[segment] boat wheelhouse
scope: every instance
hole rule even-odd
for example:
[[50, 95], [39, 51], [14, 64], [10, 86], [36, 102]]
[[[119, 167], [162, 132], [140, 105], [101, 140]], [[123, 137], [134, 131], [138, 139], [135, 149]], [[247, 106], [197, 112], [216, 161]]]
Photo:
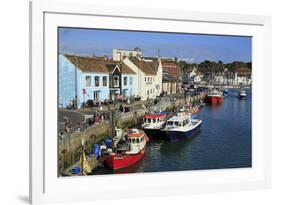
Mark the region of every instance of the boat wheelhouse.
[[144, 131], [136, 129], [131, 129], [125, 136], [125, 143], [121, 144], [120, 147], [117, 143], [117, 146], [111, 150], [109, 150], [109, 154], [105, 161], [105, 164], [110, 168], [115, 169], [119, 169], [127, 167], [132, 165], [138, 161], [144, 156], [146, 143], [148, 140]]

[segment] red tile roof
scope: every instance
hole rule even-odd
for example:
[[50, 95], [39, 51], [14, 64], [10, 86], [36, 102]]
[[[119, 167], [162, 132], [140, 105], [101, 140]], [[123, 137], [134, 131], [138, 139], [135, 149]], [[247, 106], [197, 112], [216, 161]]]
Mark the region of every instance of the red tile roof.
[[173, 60], [169, 60], [163, 59], [165, 60], [161, 60], [162, 66], [163, 68], [163, 72], [169, 73], [171, 76], [177, 79], [181, 76], [181, 69], [179, 65], [174, 61]]

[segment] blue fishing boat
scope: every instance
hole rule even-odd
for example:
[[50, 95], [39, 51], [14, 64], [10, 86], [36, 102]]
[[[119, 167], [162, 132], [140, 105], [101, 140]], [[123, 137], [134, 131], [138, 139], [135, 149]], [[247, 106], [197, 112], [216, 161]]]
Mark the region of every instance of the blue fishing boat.
[[193, 135], [199, 131], [202, 123], [202, 120], [197, 119], [193, 118], [191, 114], [182, 112], [184, 113], [179, 113], [168, 120], [164, 129], [162, 130], [165, 131], [166, 131], [167, 135], [171, 141], [177, 141], [181, 139], [187, 138], [191, 138]]
[[228, 89], [224, 89], [223, 91], [223, 95], [226, 96], [228, 96], [229, 92], [229, 90]]

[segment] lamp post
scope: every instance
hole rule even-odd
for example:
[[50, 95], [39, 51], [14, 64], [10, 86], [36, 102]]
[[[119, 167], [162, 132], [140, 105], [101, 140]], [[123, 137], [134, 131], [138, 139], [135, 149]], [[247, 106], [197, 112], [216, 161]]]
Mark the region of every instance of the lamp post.
[[78, 106], [78, 102], [77, 99], [78, 101], [77, 92], [78, 94], [77, 87], [78, 87], [77, 84], [77, 56], [75, 56], [75, 102], [74, 106], [76, 110]]

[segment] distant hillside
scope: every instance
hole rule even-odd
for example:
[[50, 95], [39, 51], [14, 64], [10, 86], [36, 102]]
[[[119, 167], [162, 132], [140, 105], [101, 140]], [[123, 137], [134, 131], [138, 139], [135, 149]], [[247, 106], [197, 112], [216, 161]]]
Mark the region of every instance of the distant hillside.
[[242, 70], [245, 71], [251, 72], [252, 68], [252, 62], [249, 62], [235, 61], [231, 63], [226, 63], [226, 64], [221, 61], [216, 62], [214, 61], [213, 61], [206, 60], [198, 64], [194, 63], [188, 63], [184, 61], [179, 61], [178, 63], [184, 73], [192, 71], [193, 68], [197, 68], [198, 70], [204, 74], [205, 73], [213, 72], [215, 73], [227, 71], [232, 72], [238, 72]]

